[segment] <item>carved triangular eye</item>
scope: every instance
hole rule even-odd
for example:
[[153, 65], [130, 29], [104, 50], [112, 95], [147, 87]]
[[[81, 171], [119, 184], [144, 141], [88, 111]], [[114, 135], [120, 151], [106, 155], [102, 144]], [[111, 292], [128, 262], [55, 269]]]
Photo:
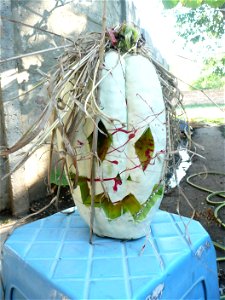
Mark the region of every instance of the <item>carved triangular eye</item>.
[[127, 177], [127, 181], [132, 181], [132, 179], [130, 175]]
[[135, 143], [134, 148], [135, 146], [135, 151], [140, 161], [143, 171], [145, 171], [151, 160], [153, 156], [154, 150], [154, 141], [150, 128], [147, 128], [141, 136]]
[[[98, 128], [101, 130], [98, 130], [98, 134], [97, 149], [98, 156], [101, 161], [103, 161], [104, 160], [109, 148], [112, 143], [112, 135], [110, 134], [109, 133], [101, 120], [100, 120], [98, 124]], [[93, 136], [93, 131], [89, 137], [88, 136], [88, 141], [91, 149], [92, 146]]]

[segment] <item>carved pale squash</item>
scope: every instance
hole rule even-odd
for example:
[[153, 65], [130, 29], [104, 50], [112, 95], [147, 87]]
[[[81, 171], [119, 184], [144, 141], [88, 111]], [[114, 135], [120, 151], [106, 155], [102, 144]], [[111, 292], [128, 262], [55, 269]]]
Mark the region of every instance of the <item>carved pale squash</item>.
[[[122, 56], [116, 51], [112, 50], [105, 54], [105, 60], [101, 75], [102, 80], [99, 89], [100, 107], [102, 112], [102, 116], [98, 124], [98, 134], [97, 149], [98, 161], [94, 180], [96, 188], [94, 207], [95, 207], [93, 230], [97, 235], [123, 239], [136, 239], [148, 234], [150, 223], [163, 198], [165, 163], [166, 141], [166, 112], [160, 84], [155, 68], [148, 58], [138, 54], [129, 54]], [[91, 150], [95, 123], [88, 116], [80, 122], [79, 129], [73, 139], [73, 146], [76, 152], [79, 173], [78, 180], [78, 186], [71, 192], [80, 214], [86, 222], [90, 224], [91, 198]], [[70, 174], [76, 174], [71, 158], [67, 158], [67, 164]], [[59, 145], [61, 138], [58, 131]]]

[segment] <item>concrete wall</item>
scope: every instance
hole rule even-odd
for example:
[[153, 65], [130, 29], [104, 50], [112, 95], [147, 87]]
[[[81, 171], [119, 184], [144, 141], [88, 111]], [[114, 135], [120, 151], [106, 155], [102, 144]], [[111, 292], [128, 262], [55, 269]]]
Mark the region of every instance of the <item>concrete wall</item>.
[[[3, 19], [1, 30], [1, 50], [2, 58], [6, 58], [66, 44], [67, 42], [63, 37], [75, 40], [81, 32], [94, 31], [100, 32], [102, 27], [102, 7], [103, 1], [97, 0], [77, 0], [72, 1], [60, 0], [2, 0], [0, 2], [2, 15], [9, 19], [16, 20], [32, 26], [30, 27]], [[44, 104], [39, 96], [39, 88], [27, 94], [26, 92], [35, 86], [42, 76], [42, 72], [46, 73], [55, 63], [56, 58], [61, 52], [57, 50], [36, 55], [24, 57], [1, 64], [1, 81], [2, 95], [0, 99], [1, 118], [0, 145], [5, 146], [12, 146], [26, 131], [35, 120], [44, 108]], [[28, 212], [30, 202], [46, 195], [47, 190], [45, 183], [47, 171], [48, 151], [48, 145], [44, 145], [40, 150], [27, 161], [23, 167], [1, 182], [0, 209], [10, 208], [15, 216]], [[139, 25], [138, 17], [132, 0], [107, 0], [107, 27], [114, 26], [124, 21], [131, 21]], [[10, 155], [8, 160], [0, 157], [0, 177], [13, 168], [22, 154], [22, 150]], [[166, 64], [156, 49], [151, 46], [152, 53], [161, 63]], [[151, 39], [146, 31], [147, 42], [151, 44]], [[48, 33], [37, 29], [39, 28], [50, 31]], [[54, 32], [59, 36], [49, 33]]]
[[[75, 40], [80, 33], [87, 31], [101, 31], [102, 15], [102, 1], [82, 1], [28, 0], [6, 0], [0, 1], [2, 15], [7, 18], [20, 21], [35, 27], [22, 26], [22, 24], [10, 22], [6, 19], [2, 19], [1, 36], [1, 57], [4, 58], [15, 56], [65, 44], [66, 40], [62, 37], [68, 37]], [[1, 121], [0, 146], [11, 146], [21, 137], [40, 114], [44, 105], [38, 96], [39, 89], [22, 96], [25, 92], [32, 88], [41, 78], [41, 72], [46, 72], [55, 64], [55, 59], [60, 53], [60, 51], [52, 51], [39, 55], [25, 57], [1, 64], [1, 87], [2, 91], [0, 101]], [[1, 181], [0, 204], [0, 210], [7, 208], [11, 208], [14, 215], [19, 215], [28, 211], [30, 201], [35, 200], [46, 194], [46, 187], [45, 183], [48, 155], [48, 146], [46, 145], [29, 159], [25, 165], [5, 180]], [[115, 1], [107, 1], [107, 26], [113, 26], [126, 20], [128, 15], [130, 19], [135, 21], [135, 7], [128, 1], [113, 0]], [[17, 162], [24, 151], [20, 151], [15, 154], [10, 155], [9, 159], [4, 158], [0, 158], [0, 173], [1, 179]], [[58, 34], [59, 36], [38, 30], [37, 28], [50, 31]]]
[[[0, 211], [4, 209], [8, 206], [8, 200], [10, 197], [10, 191], [11, 189], [9, 180], [5, 178], [5, 179], [0, 182]], [[0, 144], [3, 145], [4, 145], [6, 141], [5, 130], [5, 121], [3, 107], [2, 100], [1, 102], [2, 97], [1, 88], [0, 90]], [[7, 173], [8, 173], [9, 168], [8, 163], [6, 158], [0, 158], [0, 179]]]

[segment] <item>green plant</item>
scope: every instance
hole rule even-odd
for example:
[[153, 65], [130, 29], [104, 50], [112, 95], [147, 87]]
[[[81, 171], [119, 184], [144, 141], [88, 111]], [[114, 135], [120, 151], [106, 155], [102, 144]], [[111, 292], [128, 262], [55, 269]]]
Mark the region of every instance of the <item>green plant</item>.
[[166, 9], [170, 9], [175, 7], [179, 4], [180, 4], [185, 7], [194, 9], [204, 4], [206, 4], [213, 8], [218, 8], [223, 6], [225, 2], [225, 0], [162, 0], [162, 2], [163, 4]]
[[220, 88], [224, 87], [225, 81], [225, 57], [220, 58], [220, 59], [216, 58], [212, 58], [206, 59], [204, 62], [204, 66], [202, 70], [202, 75], [196, 80], [190, 85], [192, 85], [192, 89], [211, 89]]

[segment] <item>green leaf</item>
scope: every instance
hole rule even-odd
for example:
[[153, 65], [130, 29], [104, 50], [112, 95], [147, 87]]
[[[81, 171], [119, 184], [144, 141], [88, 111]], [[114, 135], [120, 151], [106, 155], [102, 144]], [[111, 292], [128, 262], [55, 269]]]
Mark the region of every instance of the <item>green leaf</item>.
[[[60, 169], [55, 169], [51, 172], [50, 177], [50, 183], [52, 184], [64, 186], [68, 186], [69, 185], [66, 177], [65, 172]], [[62, 171], [63, 172], [62, 177], [61, 175]], [[59, 178], [61, 177], [61, 179]]]
[[120, 51], [125, 52], [129, 51], [133, 46], [135, 46], [138, 40], [140, 35], [138, 29], [131, 25], [125, 24], [123, 24], [119, 32], [119, 36], [118, 49], [119, 47]]
[[200, 6], [201, 5], [203, 0], [180, 0], [180, 1], [182, 5], [183, 6], [188, 8], [192, 8], [194, 9]]
[[212, 57], [205, 60], [203, 68], [201, 72], [201, 76], [196, 80], [192, 83], [193, 88], [196, 89], [208, 89], [219, 88], [223, 88], [223, 87], [225, 83], [225, 57], [221, 56], [219, 57]]
[[223, 6], [224, 3], [225, 5], [225, 0], [204, 0], [204, 3], [207, 4], [213, 8], [219, 8]]
[[165, 9], [171, 9], [175, 7], [179, 2], [179, 0], [162, 0], [162, 2], [164, 6]]
[[178, 35], [184, 39], [184, 46], [191, 45], [192, 43], [205, 42], [201, 45], [206, 48], [211, 47], [211, 48], [216, 47], [211, 43], [210, 39], [218, 39], [218, 40], [222, 38], [224, 34], [224, 21], [222, 12], [220, 10], [212, 8], [207, 5], [203, 4], [198, 8], [194, 9], [190, 9], [187, 13], [177, 14], [176, 19], [177, 19], [176, 26], [177, 31]]
[[90, 205], [91, 203], [90, 190], [88, 185], [87, 178], [83, 177], [80, 176], [78, 180], [78, 185], [80, 188], [81, 195], [82, 201], [85, 205]]

